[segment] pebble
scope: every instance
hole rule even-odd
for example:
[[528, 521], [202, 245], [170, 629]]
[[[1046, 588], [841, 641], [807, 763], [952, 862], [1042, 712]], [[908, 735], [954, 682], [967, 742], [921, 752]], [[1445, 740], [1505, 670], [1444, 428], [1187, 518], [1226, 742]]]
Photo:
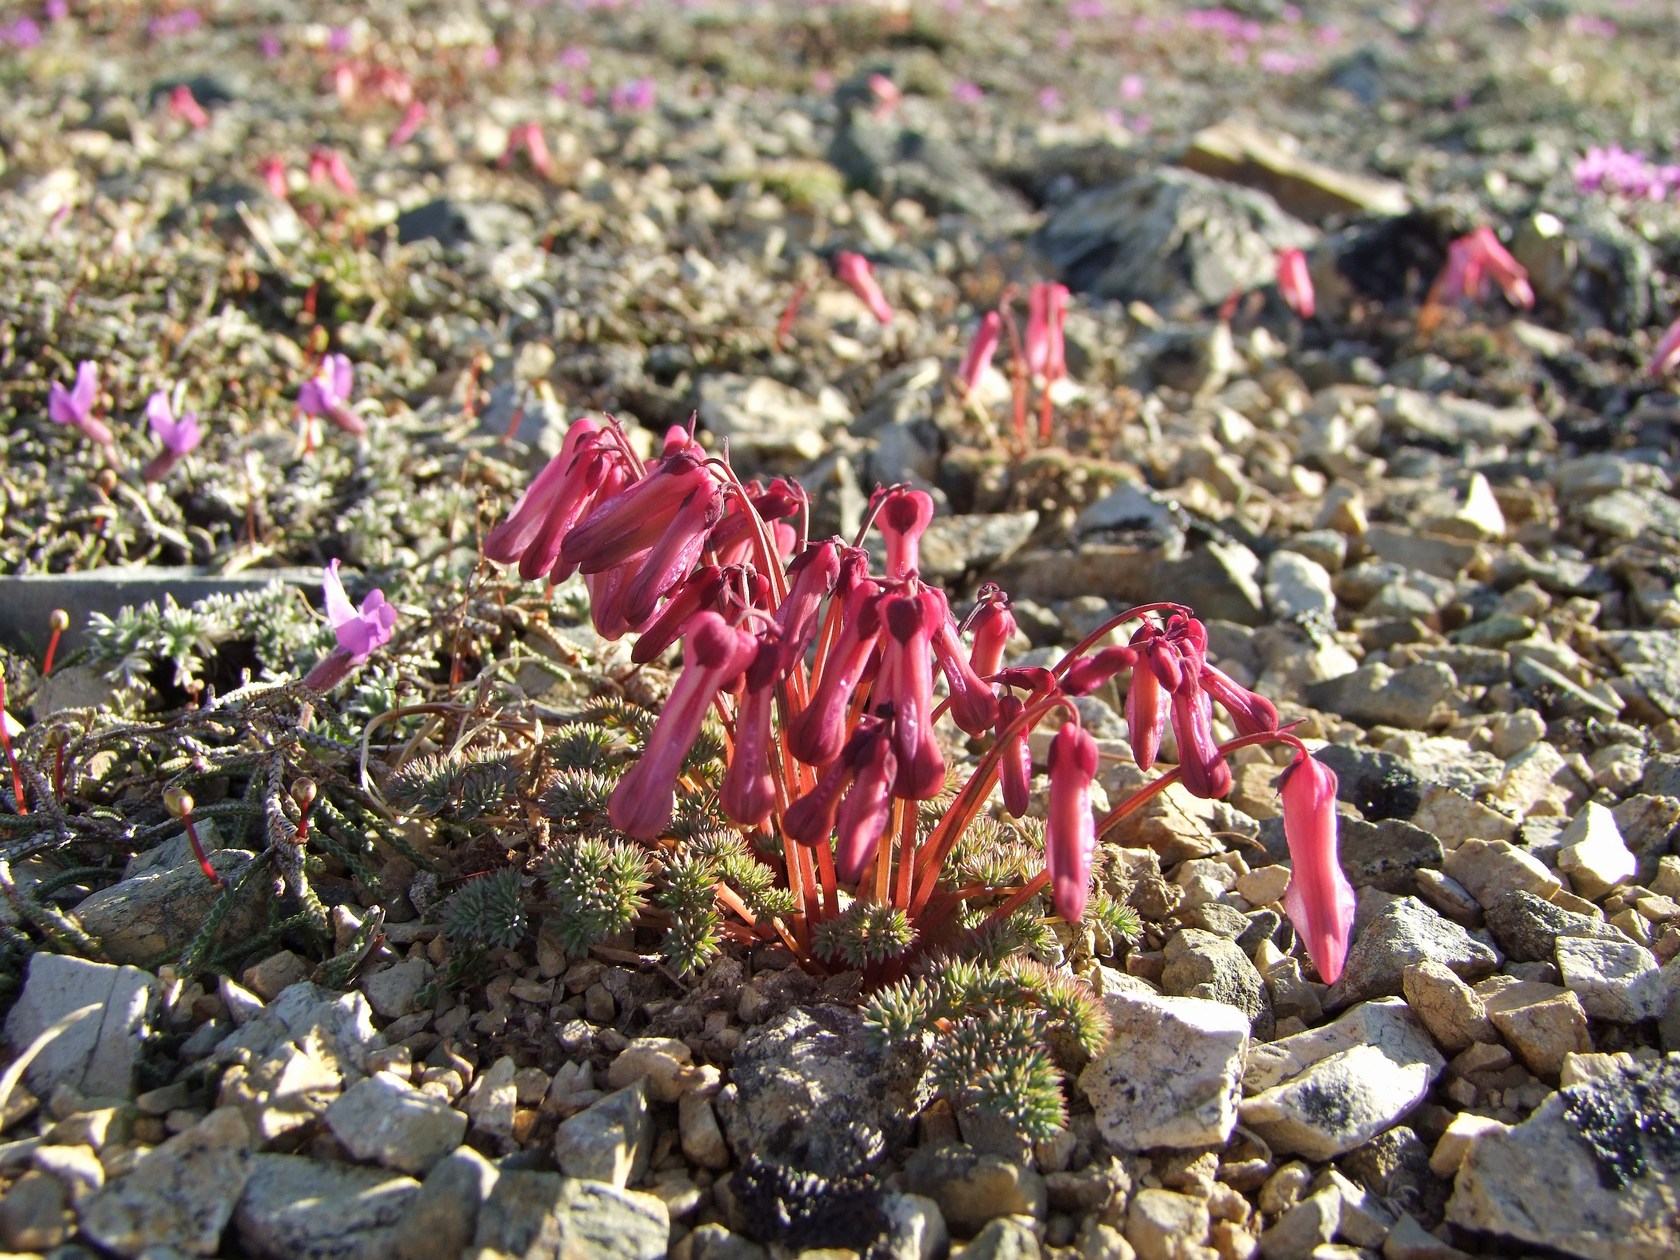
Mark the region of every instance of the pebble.
[[370, 973], [360, 980], [359, 987], [375, 1013], [385, 1019], [392, 1020], [408, 1015], [414, 1010], [418, 994], [430, 982], [434, 970], [431, 964], [422, 957], [402, 961]]
[[[1676, 985], [1670, 975], [1659, 969], [1657, 959], [1648, 949], [1632, 942], [1578, 937], [1558, 936], [1555, 948], [1557, 965], [1565, 986], [1574, 994], [1589, 1017], [1616, 1023], [1631, 1024], [1661, 1016]], [[1680, 972], [1680, 964], [1670, 964], [1670, 971]]]
[[66, 1210], [68, 1201], [64, 1185], [58, 1178], [32, 1169], [14, 1180], [0, 1199], [0, 1246], [11, 1252], [45, 1252], [63, 1243], [68, 1233]]
[[1169, 994], [1221, 1002], [1241, 1010], [1254, 1024], [1267, 1012], [1265, 984], [1251, 961], [1234, 942], [1206, 931], [1184, 929], [1169, 937], [1164, 947], [1165, 965], [1161, 978], [1162, 986]]
[[306, 1260], [313, 1257], [373, 1257], [393, 1254], [393, 1237], [418, 1195], [420, 1185], [415, 1179], [381, 1169], [319, 1161], [297, 1155], [263, 1154], [253, 1157], [249, 1178], [232, 1220], [243, 1254], [263, 1260]]
[[194, 1127], [159, 1144], [130, 1172], [107, 1183], [103, 1189], [83, 1199], [76, 1207], [80, 1231], [94, 1244], [125, 1257], [136, 1257], [153, 1248], [170, 1248], [187, 1254], [212, 1255], [219, 1248], [223, 1232], [240, 1200], [255, 1164], [250, 1151], [251, 1134], [237, 1110], [224, 1108], [213, 1111]]
[[1202, 1243], [1209, 1231], [1210, 1217], [1205, 1200], [1163, 1189], [1142, 1189], [1133, 1197], [1128, 1208], [1125, 1225], [1125, 1237], [1134, 1249], [1139, 1260], [1202, 1260], [1211, 1253]]
[[678, 1104], [679, 1138], [683, 1152], [690, 1160], [702, 1167], [717, 1170], [728, 1166], [729, 1152], [710, 1097], [697, 1093], [683, 1095]]
[[1319, 1246], [1331, 1242], [1339, 1229], [1342, 1203], [1341, 1196], [1333, 1190], [1322, 1190], [1314, 1193], [1286, 1211], [1270, 1226], [1261, 1233], [1258, 1240], [1260, 1254], [1264, 1260], [1307, 1260]]
[[[148, 871], [93, 893], [78, 904], [75, 912], [84, 929], [102, 943], [106, 956], [118, 963], [145, 963], [160, 958], [180, 955], [222, 894], [220, 888], [206, 880], [197, 862], [189, 854], [185, 863], [169, 869]], [[266, 911], [263, 897], [238, 898], [221, 925], [221, 940], [234, 940], [254, 935], [261, 929]], [[233, 881], [257, 855], [240, 849], [218, 849], [206, 858], [221, 880]]]
[[670, 1224], [667, 1208], [657, 1197], [549, 1172], [521, 1170], [501, 1172], [479, 1214], [470, 1255], [481, 1256], [484, 1251], [530, 1257], [577, 1257], [589, 1260], [663, 1260], [669, 1248]]
[[1474, 990], [1449, 967], [1437, 960], [1425, 958], [1407, 967], [1402, 976], [1403, 993], [1410, 1008], [1421, 1020], [1438, 1046], [1449, 1054], [1456, 1054], [1473, 1044], [1495, 1042], [1497, 1035], [1488, 1017], [1484, 1003]]
[[1454, 1116], [1437, 1142], [1429, 1162], [1430, 1170], [1441, 1178], [1452, 1179], [1474, 1143], [1487, 1134], [1504, 1132], [1510, 1127], [1497, 1119], [1465, 1111]]
[[1103, 1000], [1112, 1025], [1106, 1047], [1082, 1072], [1078, 1084], [1090, 1101], [1103, 1137], [1116, 1151], [1139, 1151], [1157, 1147], [1194, 1148], [1224, 1144], [1236, 1124], [1241, 1072], [1248, 1044], [1250, 1019], [1245, 1012], [1225, 1003], [1195, 998], [1122, 993], [1108, 993]]
[[1491, 947], [1414, 897], [1400, 897], [1392, 901], [1359, 930], [1342, 975], [1325, 996], [1326, 1002], [1332, 1009], [1360, 999], [1397, 996], [1402, 992], [1407, 968], [1427, 959], [1444, 965], [1459, 977], [1474, 981], [1493, 972], [1500, 958]]
[[1016, 1217], [1005, 1216], [991, 1220], [960, 1250], [960, 1260], [1036, 1260], [1042, 1253], [1038, 1237], [1029, 1222]]
[[325, 1123], [353, 1158], [407, 1173], [422, 1175], [460, 1144], [468, 1126], [466, 1116], [387, 1073], [377, 1073], [354, 1083], [325, 1110]]
[[390, 1234], [391, 1254], [404, 1260], [457, 1260], [474, 1236], [480, 1209], [489, 1196], [499, 1174], [497, 1168], [469, 1146], [459, 1146], [433, 1166]]
[[607, 1183], [621, 1189], [646, 1173], [655, 1136], [645, 1080], [641, 1079], [606, 1096], [559, 1124], [554, 1134], [555, 1161], [565, 1175]]
[[479, 1074], [461, 1103], [471, 1121], [473, 1130], [500, 1147], [509, 1149], [514, 1143], [513, 1129], [517, 1107], [516, 1064], [510, 1056], [502, 1056], [487, 1070]]
[[1277, 1151], [1325, 1160], [1353, 1149], [1388, 1128], [1425, 1097], [1446, 1064], [1429, 1040], [1427, 1031], [1401, 999], [1388, 999], [1358, 1004], [1329, 1025], [1251, 1048], [1243, 1086], [1253, 1094], [1239, 1105], [1240, 1120]]
[[645, 1081], [648, 1096], [656, 1101], [668, 1103], [677, 1101], [692, 1075], [692, 1051], [684, 1042], [668, 1037], [641, 1037], [633, 1040], [619, 1053], [607, 1070], [607, 1084], [614, 1089], [621, 1089], [638, 1081]]
[[1488, 1004], [1490, 1020], [1505, 1041], [1535, 1075], [1545, 1080], [1557, 1081], [1568, 1054], [1592, 1052], [1593, 1048], [1585, 1012], [1574, 993], [1552, 992], [1530, 1001], [1517, 997], [1495, 999]]
[[1605, 897], [1616, 887], [1634, 878], [1638, 868], [1637, 859], [1624, 842], [1613, 813], [1606, 807], [1594, 801], [1588, 801], [1558, 838], [1557, 868], [1569, 877], [1572, 889], [1581, 896], [1597, 901]]
[[936, 1203], [945, 1222], [957, 1235], [972, 1235], [994, 1218], [1020, 1215], [1042, 1220], [1047, 1212], [1047, 1191], [1044, 1179], [1036, 1172], [996, 1155], [980, 1153], [959, 1144], [920, 1147], [906, 1159], [904, 1167], [905, 1188]]
[[155, 976], [130, 966], [121, 967], [43, 951], [31, 954], [23, 988], [6, 1018], [6, 1039], [19, 1054], [43, 1032], [73, 1012], [91, 1005], [98, 1008], [67, 1026], [45, 1045], [25, 1070], [22, 1079], [32, 1093], [44, 1098], [62, 1084], [88, 1095], [130, 1097], [157, 983]]

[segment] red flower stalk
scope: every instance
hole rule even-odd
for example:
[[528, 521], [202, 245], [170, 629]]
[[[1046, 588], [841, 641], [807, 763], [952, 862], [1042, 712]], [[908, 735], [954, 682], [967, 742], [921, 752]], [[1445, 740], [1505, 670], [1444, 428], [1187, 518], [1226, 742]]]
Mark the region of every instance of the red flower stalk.
[[934, 506], [931, 496], [924, 492], [903, 487], [896, 487], [886, 492], [876, 519], [886, 543], [886, 576], [889, 581], [904, 581], [915, 576], [919, 570], [919, 544], [934, 515]]
[[1285, 304], [1302, 319], [1312, 319], [1316, 308], [1314, 288], [1304, 252], [1298, 248], [1287, 248], [1278, 251], [1276, 258], [1277, 282], [1278, 291]]
[[879, 604], [882, 588], [877, 582], [865, 579], [858, 581], [844, 599], [839, 636], [824, 662], [808, 706], [790, 726], [788, 745], [793, 756], [809, 765], [825, 766], [838, 755], [846, 739], [845, 721], [847, 706], [867, 666], [882, 630]]
[[891, 715], [893, 748], [898, 764], [892, 795], [914, 800], [932, 799], [943, 789], [946, 775], [944, 760], [932, 727], [932, 635], [941, 610], [925, 591], [915, 595], [894, 595], [886, 597], [881, 615], [887, 632], [881, 639], [881, 664], [871, 695], [874, 712]]
[[979, 382], [990, 367], [998, 347], [1001, 334], [1001, 317], [996, 310], [989, 312], [983, 317], [957, 374], [957, 379], [961, 385], [965, 397], [971, 396], [978, 386]]
[[751, 827], [761, 826], [776, 807], [775, 779], [771, 771], [772, 716], [778, 675], [779, 645], [767, 637], [758, 640], [752, 661], [745, 670], [745, 692], [735, 718], [734, 745], [720, 790], [719, 803], [725, 814], [737, 823]]
[[836, 277], [850, 288], [864, 303], [879, 322], [884, 325], [892, 321], [894, 312], [875, 278], [871, 264], [861, 254], [843, 250], [836, 258], [834, 263]]
[[654, 839], [669, 822], [674, 810], [676, 784], [685, 757], [697, 738], [707, 712], [719, 691], [743, 672], [756, 652], [757, 642], [751, 633], [732, 627], [713, 611], [697, 613], [684, 639], [684, 668], [670, 697], [655, 722], [643, 754], [621, 780], [609, 799], [608, 812], [612, 824], [629, 836], [645, 841]]
[[13, 720], [6, 711], [6, 687], [4, 675], [0, 672], [0, 745], [7, 762], [12, 782], [14, 807], [18, 815], [25, 816], [30, 812], [24, 796], [22, 778], [10, 737], [10, 725]]
[[1291, 880], [1284, 898], [1284, 907], [1324, 982], [1334, 983], [1342, 973], [1350, 942], [1356, 905], [1355, 895], [1339, 865], [1335, 806], [1338, 784], [1336, 773], [1309, 755], [1303, 747], [1278, 780], [1284, 829], [1293, 867]]
[[1046, 865], [1051, 881], [1053, 907], [1064, 919], [1076, 923], [1083, 915], [1089, 893], [1091, 861], [1095, 844], [1095, 827], [1090, 798], [1090, 787], [1100, 762], [1095, 740], [1080, 726], [1071, 722], [1063, 726], [1051, 742], [1048, 761], [1050, 788], [1046, 826]]

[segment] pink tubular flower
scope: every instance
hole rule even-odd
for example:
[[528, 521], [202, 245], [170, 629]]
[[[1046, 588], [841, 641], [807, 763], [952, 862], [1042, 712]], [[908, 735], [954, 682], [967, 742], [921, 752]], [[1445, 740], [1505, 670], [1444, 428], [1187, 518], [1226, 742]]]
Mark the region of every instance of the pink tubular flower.
[[1138, 653], [1139, 660], [1133, 671], [1124, 703], [1124, 713], [1135, 762], [1140, 770], [1147, 771], [1153, 768], [1168, 717], [1160, 696], [1164, 684], [1170, 692], [1178, 684], [1180, 677], [1176, 655], [1162, 642], [1160, 630], [1147, 624], [1134, 633], [1129, 645]]
[[699, 454], [682, 450], [660, 461], [643, 477], [618, 494], [599, 499], [595, 508], [565, 535], [559, 559], [587, 574], [601, 572], [620, 564], [639, 551], [654, 546], [692, 494], [714, 494], [717, 486]]
[[640, 665], [654, 661], [679, 639], [690, 619], [701, 610], [707, 608], [721, 612], [720, 598], [725, 591], [728, 578], [724, 569], [712, 564], [700, 564], [672, 592], [657, 616], [643, 627], [631, 655], [633, 663]]
[[388, 149], [396, 149], [407, 143], [416, 135], [428, 116], [428, 109], [424, 101], [416, 99], [409, 103], [402, 119], [392, 133], [387, 142]]
[[343, 156], [336, 150], [321, 145], [311, 151], [309, 170], [309, 179], [312, 184], [329, 182], [344, 196], [355, 196], [358, 190], [356, 182]]
[[905, 581], [919, 572], [919, 542], [934, 517], [934, 506], [931, 496], [923, 491], [899, 487], [887, 492], [877, 517], [886, 545], [886, 578], [891, 581]]
[[323, 592], [327, 617], [333, 628], [337, 642], [337, 647], [313, 667], [302, 683], [307, 687], [322, 692], [330, 691], [345, 679], [351, 667], [364, 663], [376, 649], [390, 640], [397, 617], [396, 609], [387, 602], [381, 590], [376, 588], [365, 598], [359, 610], [350, 603], [338, 574], [339, 560], [333, 559], [323, 573]]
[[754, 658], [758, 642], [751, 633], [731, 627], [718, 613], [706, 611], [697, 614], [684, 639], [684, 667], [671, 696], [657, 718], [643, 754], [620, 781], [609, 800], [608, 813], [612, 824], [629, 836], [646, 841], [655, 839], [671, 818], [675, 803], [675, 790], [682, 763], [699, 734], [704, 718], [719, 690], [736, 679]]
[[987, 595], [971, 622], [973, 641], [970, 657], [970, 664], [975, 674], [982, 678], [988, 678], [998, 673], [1001, 667], [1003, 655], [1015, 633], [1017, 626], [1010, 608], [1008, 597], [993, 587], [991, 594]]
[[1509, 302], [1517, 307], [1532, 308], [1535, 298], [1525, 270], [1507, 251], [1490, 228], [1482, 226], [1450, 243], [1446, 264], [1431, 289], [1428, 305], [1460, 305], [1469, 300], [1485, 300], [1490, 282], [1496, 284]]
[[1659, 377], [1673, 370], [1680, 362], [1680, 318], [1677, 318], [1667, 329], [1657, 343], [1647, 367], [1647, 373], [1653, 377]]
[[1120, 672], [1134, 667], [1138, 661], [1138, 651], [1130, 646], [1111, 646], [1087, 657], [1080, 658], [1072, 663], [1063, 675], [1062, 688], [1068, 695], [1079, 696], [1088, 695]]
[[991, 688], [977, 675], [964, 655], [958, 630], [945, 597], [937, 588], [925, 588], [923, 594], [937, 611], [931, 649], [949, 687], [952, 718], [961, 730], [972, 736], [978, 736], [996, 724], [998, 712], [998, 700]]
[[835, 257], [834, 267], [836, 277], [857, 295], [881, 324], [889, 324], [894, 316], [893, 310], [875, 278], [871, 264], [862, 255], [848, 251], [843, 251]]
[[999, 757], [999, 783], [1004, 807], [1010, 815], [1017, 818], [1025, 815], [1030, 806], [1032, 770], [1032, 757], [1025, 730], [1005, 735], [1007, 728], [1024, 710], [1023, 702], [1012, 694], [1000, 697], [997, 727], [999, 739], [1004, 741]]
[[173, 415], [167, 394], [160, 390], [151, 395], [146, 409], [150, 430], [158, 438], [164, 449], [146, 465], [142, 475], [146, 481], [161, 481], [186, 454], [197, 448], [203, 438], [196, 413], [186, 411], [178, 422]]
[[1029, 316], [1024, 342], [1025, 357], [1030, 370], [1052, 382], [1066, 374], [1064, 328], [1069, 289], [1063, 284], [1042, 282], [1033, 285], [1029, 291]]
[[689, 492], [626, 589], [624, 615], [631, 628], [638, 628], [652, 618], [659, 601], [691, 571], [699, 559], [711, 530], [721, 518], [723, 495], [717, 483], [708, 476], [702, 484]]
[[1232, 774], [1220, 751], [1212, 732], [1211, 701], [1188, 671], [1185, 680], [1171, 698], [1170, 715], [1178, 751], [1181, 782], [1192, 795], [1205, 799], [1216, 799], [1228, 794], [1232, 784]]
[[1089, 791], [1100, 759], [1095, 741], [1082, 727], [1071, 723], [1064, 725], [1051, 742], [1048, 760], [1050, 791], [1046, 823], [1046, 862], [1051, 881], [1053, 907], [1065, 919], [1073, 923], [1081, 919], [1088, 899], [1091, 861], [1095, 845], [1095, 828]]
[[775, 780], [771, 772], [770, 751], [772, 714], [779, 655], [778, 645], [768, 637], [758, 641], [752, 661], [746, 669], [744, 694], [735, 719], [734, 744], [719, 794], [719, 804], [726, 816], [743, 826], [758, 827], [769, 817], [776, 803]]
[[283, 160], [275, 155], [262, 160], [258, 165], [258, 171], [272, 195], [280, 200], [288, 200], [289, 190], [286, 166]]
[[893, 751], [897, 760], [897, 775], [892, 784], [892, 795], [913, 800], [932, 799], [945, 786], [946, 768], [932, 725], [932, 637], [940, 608], [926, 593], [887, 596], [880, 616], [887, 630], [881, 639], [881, 665], [871, 694], [874, 711], [891, 717]]
[[822, 600], [835, 590], [840, 567], [841, 546], [838, 540], [831, 539], [812, 544], [788, 566], [789, 592], [774, 614], [780, 637], [779, 672], [785, 675], [802, 659], [818, 628], [817, 613]]
[[195, 97], [189, 85], [183, 83], [174, 87], [169, 94], [168, 111], [171, 116], [186, 123], [194, 130], [201, 130], [208, 127], [210, 120], [209, 115]]
[[838, 755], [845, 741], [846, 708], [864, 672], [882, 631], [879, 602], [882, 591], [880, 584], [866, 578], [855, 583], [844, 599], [840, 631], [815, 683], [806, 709], [793, 722], [788, 733], [788, 747], [795, 757], [809, 765], [825, 766]]
[[555, 166], [540, 125], [534, 121], [515, 125], [510, 131], [499, 165], [503, 167], [508, 166], [516, 152], [523, 147], [527, 153], [532, 169], [545, 180], [551, 180], [555, 174]]
[[305, 415], [325, 417], [343, 431], [359, 436], [366, 433], [366, 424], [348, 404], [354, 381], [354, 368], [347, 356], [335, 353], [325, 357], [317, 375], [304, 383], [299, 392], [298, 405]]
[[875, 103], [872, 108], [872, 113], [875, 118], [883, 120], [890, 118], [902, 101], [902, 92], [894, 82], [884, 74], [874, 73], [868, 77], [868, 86]]
[[[484, 555], [494, 562], [506, 564], [520, 559], [532, 545], [546, 521], [557, 514], [574, 518], [559, 531], [562, 536], [588, 499], [579, 465], [579, 455], [601, 430], [601, 424], [589, 418], [579, 418], [567, 429], [560, 451], [547, 463], [517, 500], [506, 518], [489, 533], [484, 542]], [[549, 566], [544, 564], [523, 575], [529, 580]], [[557, 536], [554, 546], [558, 555], [559, 540]]]
[[1339, 864], [1336, 815], [1337, 775], [1302, 749], [1280, 778], [1279, 787], [1284, 829], [1293, 869], [1283, 906], [1324, 982], [1333, 984], [1342, 973], [1351, 937], [1356, 904], [1355, 895]]
[[89, 439], [99, 445], [110, 445], [114, 440], [114, 435], [108, 426], [93, 414], [99, 386], [97, 365], [91, 359], [78, 362], [75, 384], [68, 390], [58, 381], [50, 382], [48, 394], [48, 415], [55, 424], [74, 426]]
[[1001, 315], [995, 310], [987, 313], [982, 319], [957, 375], [965, 397], [973, 394], [980, 380], [990, 367], [999, 343], [1001, 328]]
[[841, 801], [835, 823], [836, 839], [836, 872], [840, 880], [851, 884], [860, 880], [877, 850], [890, 819], [892, 789], [900, 768], [892, 740], [880, 733], [846, 756], [853, 773], [852, 783]]
[[1302, 319], [1311, 319], [1315, 312], [1315, 293], [1304, 252], [1297, 248], [1286, 248], [1278, 252], [1276, 262], [1278, 291], [1286, 305]]

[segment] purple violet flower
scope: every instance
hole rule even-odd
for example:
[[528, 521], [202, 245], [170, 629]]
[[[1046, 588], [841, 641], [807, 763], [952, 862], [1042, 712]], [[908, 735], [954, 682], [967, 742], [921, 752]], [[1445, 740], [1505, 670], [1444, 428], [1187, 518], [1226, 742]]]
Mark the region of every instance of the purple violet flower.
[[57, 424], [74, 426], [93, 442], [106, 446], [114, 441], [111, 429], [92, 413], [98, 394], [98, 367], [92, 360], [83, 360], [78, 365], [75, 383], [69, 390], [56, 380], [49, 385], [48, 412], [50, 419]]
[[353, 389], [354, 368], [347, 356], [335, 353], [325, 357], [317, 375], [304, 383], [300, 389], [297, 402], [304, 415], [326, 417], [342, 430], [358, 436], [366, 432], [365, 422], [349, 407], [349, 398]]
[[330, 691], [345, 679], [351, 668], [365, 662], [375, 650], [391, 639], [397, 617], [397, 610], [386, 601], [381, 589], [376, 588], [367, 595], [359, 610], [352, 605], [338, 576], [339, 562], [335, 557], [323, 571], [323, 590], [326, 614], [335, 634], [337, 646], [316, 664], [303, 681], [304, 686], [320, 692]]
[[178, 421], [173, 415], [167, 392], [160, 390], [153, 393], [148, 401], [146, 411], [150, 430], [158, 439], [164, 449], [146, 465], [142, 475], [146, 481], [159, 481], [166, 477], [182, 457], [201, 445], [202, 435], [196, 412], [185, 412]]

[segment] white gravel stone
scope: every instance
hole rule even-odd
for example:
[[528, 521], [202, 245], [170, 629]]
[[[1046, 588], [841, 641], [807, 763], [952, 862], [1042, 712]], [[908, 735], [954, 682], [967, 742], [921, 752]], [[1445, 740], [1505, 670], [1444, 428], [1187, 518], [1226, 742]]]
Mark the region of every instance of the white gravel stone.
[[1453, 1178], [1474, 1143], [1485, 1134], [1504, 1132], [1510, 1127], [1498, 1119], [1469, 1112], [1461, 1112], [1454, 1116], [1437, 1142], [1429, 1161], [1431, 1171], [1441, 1178]]
[[31, 956], [24, 988], [8, 1015], [5, 1026], [6, 1038], [14, 1051], [20, 1053], [45, 1030], [73, 1012], [89, 1005], [99, 1008], [65, 1028], [36, 1056], [23, 1075], [29, 1091], [44, 1099], [61, 1083], [89, 1096], [127, 1097], [133, 1092], [134, 1074], [157, 981], [150, 973], [128, 966], [120, 967], [42, 951]]
[[1136, 1151], [1158, 1147], [1191, 1148], [1224, 1143], [1236, 1124], [1240, 1082], [1250, 1023], [1243, 1011], [1227, 1004], [1199, 998], [1110, 993], [1104, 999], [1113, 1026], [1107, 1046], [1085, 1069], [1078, 1083], [1090, 1099], [1105, 1140], [1117, 1151]]
[[1327, 1159], [1351, 1150], [1391, 1127], [1402, 1115], [1424, 1098], [1445, 1064], [1420, 1021], [1399, 999], [1357, 1005], [1332, 1024], [1252, 1049], [1243, 1087], [1256, 1092], [1239, 1106], [1240, 1120], [1280, 1153]]
[[466, 1116], [390, 1074], [377, 1073], [354, 1084], [326, 1109], [325, 1122], [348, 1152], [359, 1161], [376, 1163], [402, 1172], [422, 1174], [460, 1144], [468, 1125]]
[[554, 1144], [556, 1162], [566, 1175], [610, 1184], [620, 1189], [646, 1172], [654, 1136], [645, 1083], [639, 1080], [628, 1087], [615, 1091], [562, 1122], [555, 1131]]
[[1617, 886], [1632, 879], [1637, 872], [1637, 858], [1627, 847], [1611, 810], [1595, 802], [1587, 802], [1560, 836], [1557, 858], [1558, 869], [1568, 875], [1573, 891], [1592, 900], [1600, 900]]
[[1635, 943], [1583, 937], [1558, 936], [1556, 943], [1556, 961], [1565, 986], [1575, 994], [1589, 1017], [1620, 1023], [1632, 1023], [1661, 1016], [1670, 992], [1653, 952]]

